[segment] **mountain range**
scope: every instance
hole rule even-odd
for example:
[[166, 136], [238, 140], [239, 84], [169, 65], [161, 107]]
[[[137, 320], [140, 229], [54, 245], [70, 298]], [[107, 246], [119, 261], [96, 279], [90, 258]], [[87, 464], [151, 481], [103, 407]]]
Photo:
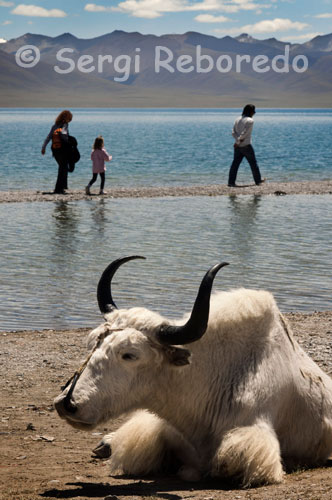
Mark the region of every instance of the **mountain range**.
[[[68, 33], [53, 37], [28, 33], [0, 45], [0, 107], [8, 107], [165, 107], [240, 107], [246, 102], [252, 102], [261, 107], [332, 107], [332, 34], [318, 36], [303, 44], [293, 44], [280, 41], [274, 38], [259, 40], [245, 34], [233, 38], [229, 36], [219, 38], [194, 32], [159, 36], [115, 31], [92, 39], [80, 39]], [[40, 61], [33, 67], [22, 67], [16, 51], [25, 46], [34, 46], [40, 51]], [[23, 63], [29, 62], [27, 56]]]

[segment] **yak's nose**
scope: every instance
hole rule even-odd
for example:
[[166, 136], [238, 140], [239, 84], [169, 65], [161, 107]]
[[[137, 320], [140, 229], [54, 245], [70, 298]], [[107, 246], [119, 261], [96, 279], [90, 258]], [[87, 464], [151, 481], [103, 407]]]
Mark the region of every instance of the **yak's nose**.
[[77, 411], [77, 405], [70, 399], [64, 401], [64, 407], [67, 412], [73, 414]]
[[77, 410], [77, 406], [68, 395], [64, 396], [61, 393], [61, 395], [57, 397], [54, 401], [54, 406], [60, 417], [64, 418], [69, 414], [74, 414]]

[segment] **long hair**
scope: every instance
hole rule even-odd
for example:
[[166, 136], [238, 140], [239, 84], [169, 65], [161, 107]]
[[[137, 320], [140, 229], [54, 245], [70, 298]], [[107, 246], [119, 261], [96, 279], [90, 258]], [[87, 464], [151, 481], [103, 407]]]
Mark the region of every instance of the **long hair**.
[[71, 112], [68, 110], [64, 110], [58, 115], [55, 121], [55, 124], [58, 125], [63, 125], [63, 124], [71, 121], [73, 116]]
[[255, 106], [252, 104], [247, 104], [243, 109], [242, 116], [246, 116], [249, 117], [253, 114], [255, 113]]
[[94, 150], [98, 149], [102, 149], [104, 145], [104, 140], [102, 136], [98, 136], [95, 140], [94, 142], [93, 149]]

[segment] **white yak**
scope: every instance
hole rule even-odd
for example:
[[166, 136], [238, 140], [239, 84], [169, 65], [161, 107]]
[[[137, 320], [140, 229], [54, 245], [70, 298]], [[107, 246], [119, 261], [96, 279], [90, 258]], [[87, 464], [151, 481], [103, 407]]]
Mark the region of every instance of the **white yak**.
[[172, 322], [144, 308], [118, 309], [112, 299], [111, 280], [120, 265], [139, 256], [132, 256], [116, 260], [106, 268], [98, 284], [98, 302], [106, 322], [90, 333], [88, 340], [92, 350], [87, 360], [55, 400], [55, 406], [60, 416], [77, 429], [90, 430], [99, 424], [128, 413], [129, 418], [117, 431], [105, 436], [96, 450], [97, 454], [111, 455], [111, 469], [140, 476], [155, 471], [175, 469], [184, 480], [197, 480], [203, 476], [236, 478], [245, 486], [280, 482], [287, 466], [313, 466], [323, 464], [332, 452], [332, 381], [298, 345], [270, 293], [266, 291], [239, 289], [229, 292], [217, 292], [210, 297], [214, 276], [225, 263], [212, 267], [203, 278], [190, 318]]

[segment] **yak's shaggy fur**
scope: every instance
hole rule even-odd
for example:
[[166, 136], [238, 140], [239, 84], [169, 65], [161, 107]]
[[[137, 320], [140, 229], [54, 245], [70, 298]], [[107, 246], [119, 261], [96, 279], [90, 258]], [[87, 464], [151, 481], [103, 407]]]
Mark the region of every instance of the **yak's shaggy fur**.
[[[283, 475], [283, 465], [317, 465], [323, 463], [332, 452], [332, 381], [305, 353], [296, 343], [270, 292], [240, 289], [226, 293], [217, 293], [212, 296], [208, 327], [204, 336], [199, 340], [188, 345], [188, 349], [181, 346], [164, 346], [157, 341], [156, 332], [160, 325], [170, 323], [157, 314], [142, 308], [115, 311], [105, 316], [107, 321], [89, 335], [89, 343], [93, 347], [100, 332], [111, 332], [94, 352], [76, 386], [72, 397], [77, 410], [73, 413], [66, 411], [64, 403], [67, 389], [54, 401], [59, 414], [74, 426], [89, 429], [106, 420], [131, 412], [129, 420], [114, 433], [104, 437], [99, 449], [111, 449], [113, 469], [139, 475], [167, 469], [170, 463], [177, 465], [181, 478], [192, 480], [207, 475], [218, 477], [236, 477], [244, 486], [281, 482]], [[183, 324], [183, 319], [172, 324]]]

